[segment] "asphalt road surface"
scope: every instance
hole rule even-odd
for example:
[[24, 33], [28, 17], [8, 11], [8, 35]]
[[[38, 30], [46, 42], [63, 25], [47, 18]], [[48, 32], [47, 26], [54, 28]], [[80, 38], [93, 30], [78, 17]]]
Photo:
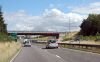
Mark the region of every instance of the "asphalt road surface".
[[32, 47], [23, 47], [21, 51], [17, 57], [12, 61], [15, 62], [100, 62], [100, 55], [98, 54], [91, 53], [87, 52], [78, 51], [65, 48], [51, 49], [45, 49], [45, 46], [43, 45], [33, 44]]

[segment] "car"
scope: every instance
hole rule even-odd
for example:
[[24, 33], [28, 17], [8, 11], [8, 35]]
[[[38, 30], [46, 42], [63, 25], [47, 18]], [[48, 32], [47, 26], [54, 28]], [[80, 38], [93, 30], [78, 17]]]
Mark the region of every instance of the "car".
[[24, 47], [31, 47], [31, 44], [29, 39], [24, 39], [23, 44]]
[[46, 47], [47, 49], [50, 48], [58, 48], [58, 45], [57, 40], [53, 40], [55, 39], [52, 40], [48, 40], [47, 43]]

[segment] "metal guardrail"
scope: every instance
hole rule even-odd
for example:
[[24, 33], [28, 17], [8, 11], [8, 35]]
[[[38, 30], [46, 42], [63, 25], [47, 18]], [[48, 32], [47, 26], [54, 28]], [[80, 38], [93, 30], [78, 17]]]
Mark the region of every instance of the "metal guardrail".
[[64, 45], [64, 46], [68, 45], [73, 47], [78, 46], [80, 47], [78, 48], [82, 47], [81, 48], [85, 47], [86, 48], [90, 48], [91, 46], [91, 48], [95, 47], [96, 48], [100, 48], [100, 45], [90, 44], [77, 44], [65, 43], [57, 43], [60, 45]]
[[[90, 44], [78, 44], [66, 43], [58, 43], [60, 47], [61, 46], [63, 45], [64, 46], [68, 46], [66, 45], [73, 47], [73, 48], [77, 46], [79, 47], [77, 48], [84, 48], [84, 47], [88, 49], [89, 48], [100, 48], [100, 45]], [[46, 44], [46, 42], [45, 42], [37, 42], [35, 43]]]

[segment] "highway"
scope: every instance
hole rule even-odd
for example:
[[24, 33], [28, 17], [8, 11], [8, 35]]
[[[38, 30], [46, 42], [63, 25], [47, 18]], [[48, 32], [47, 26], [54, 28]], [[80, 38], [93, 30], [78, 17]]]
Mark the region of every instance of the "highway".
[[14, 62], [99, 62], [100, 60], [100, 55], [98, 54], [97, 54], [86, 52], [74, 50], [65, 48], [51, 49], [45, 49], [45, 45], [34, 44], [30, 47], [22, 47], [22, 49], [20, 53], [18, 55], [13, 61]]

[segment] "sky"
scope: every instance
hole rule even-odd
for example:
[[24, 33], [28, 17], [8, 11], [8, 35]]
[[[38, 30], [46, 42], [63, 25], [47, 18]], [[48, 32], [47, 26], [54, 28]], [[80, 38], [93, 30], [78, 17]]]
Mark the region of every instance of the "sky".
[[80, 30], [80, 29], [79, 25], [80, 26], [84, 18], [85, 20], [88, 16], [88, 14], [93, 14], [91, 13], [98, 14], [100, 13], [100, 0], [0, 0], [0, 5], [2, 6], [2, 10], [5, 22], [7, 25], [7, 30], [9, 31], [13, 30], [20, 31], [25, 31], [23, 30], [28, 31], [55, 31], [62, 32], [69, 31], [69, 22], [70, 24], [70, 31], [76, 31]]

